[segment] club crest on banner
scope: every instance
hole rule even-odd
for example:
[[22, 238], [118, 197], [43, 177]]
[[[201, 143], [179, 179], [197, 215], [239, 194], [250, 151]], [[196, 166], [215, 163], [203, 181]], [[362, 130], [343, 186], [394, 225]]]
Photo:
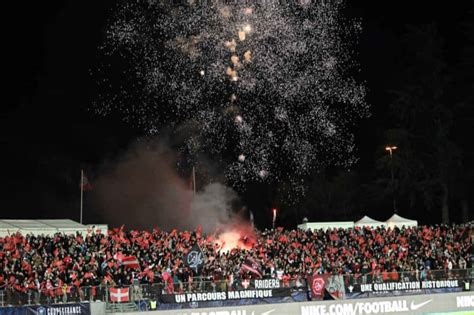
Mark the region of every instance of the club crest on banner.
[[324, 295], [325, 289], [329, 275], [318, 275], [314, 274], [316, 275], [310, 276], [308, 278], [308, 284], [310, 288], [311, 292], [311, 295], [313, 300], [318, 299], [322, 299]]
[[324, 289], [324, 285], [325, 283], [323, 279], [321, 278], [313, 278], [312, 287], [312, 289], [315, 294], [316, 295], [320, 295], [323, 289]]
[[196, 269], [201, 265], [203, 261], [202, 257], [202, 253], [197, 251], [191, 251], [188, 256], [187, 259], [188, 264], [190, 268], [195, 269]]

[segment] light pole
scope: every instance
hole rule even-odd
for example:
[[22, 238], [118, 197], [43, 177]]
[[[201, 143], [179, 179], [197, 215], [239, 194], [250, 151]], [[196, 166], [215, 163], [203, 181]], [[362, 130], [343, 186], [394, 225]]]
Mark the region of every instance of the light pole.
[[391, 181], [393, 200], [393, 208], [395, 213], [397, 213], [396, 202], [395, 192], [394, 181], [393, 159], [393, 151], [397, 149], [397, 146], [386, 146], [384, 150], [389, 151], [391, 168]]

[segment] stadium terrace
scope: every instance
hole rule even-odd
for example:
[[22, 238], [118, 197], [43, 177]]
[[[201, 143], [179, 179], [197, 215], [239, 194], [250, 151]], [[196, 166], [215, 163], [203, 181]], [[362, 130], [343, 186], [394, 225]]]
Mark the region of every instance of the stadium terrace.
[[[456, 269], [464, 270], [471, 267], [470, 254], [472, 246], [467, 226], [423, 226], [407, 228], [364, 228], [323, 230], [313, 231], [274, 229], [257, 232], [256, 243], [249, 249], [235, 248], [227, 252], [220, 251], [213, 235], [206, 235], [199, 229], [192, 231], [162, 231], [158, 229], [151, 231], [125, 231], [123, 227], [110, 230], [107, 234], [37, 236], [16, 234], [0, 238], [0, 287], [10, 292], [39, 292], [51, 298], [75, 291], [80, 296], [80, 288], [86, 286], [93, 288], [91, 295], [95, 295], [95, 288], [99, 286], [119, 287], [137, 283], [162, 283], [169, 294], [178, 294], [187, 292], [186, 284], [203, 278], [217, 285], [223, 283], [230, 288], [247, 279], [279, 279], [284, 287], [291, 281], [302, 283], [309, 274], [346, 274], [349, 282], [363, 279], [366, 284], [378, 279], [398, 283], [401, 273], [408, 273], [416, 280], [432, 280], [432, 271], [441, 269], [448, 273]], [[199, 271], [188, 267], [184, 260], [186, 254], [197, 244], [202, 252], [202, 265]], [[241, 268], [250, 260], [255, 263], [254, 268]]]

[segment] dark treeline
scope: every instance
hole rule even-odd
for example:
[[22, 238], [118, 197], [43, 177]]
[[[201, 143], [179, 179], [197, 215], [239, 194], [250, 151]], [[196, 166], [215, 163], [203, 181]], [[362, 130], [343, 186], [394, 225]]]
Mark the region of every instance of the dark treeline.
[[[454, 8], [410, 7], [410, 13], [402, 13], [400, 7], [388, 16], [373, 17], [364, 21], [365, 35], [370, 34], [370, 38], [361, 38], [361, 62], [362, 72], [369, 88], [369, 101], [372, 106], [372, 117], [363, 123], [358, 131], [360, 162], [351, 170], [329, 169], [312, 177], [310, 190], [306, 199], [295, 207], [288, 207], [287, 216], [315, 220], [325, 220], [356, 219], [366, 214], [381, 220], [387, 219], [396, 208], [399, 214], [414, 218], [426, 223], [453, 222], [464, 222], [473, 219], [471, 213], [474, 189], [473, 157], [474, 151], [471, 138], [474, 133], [474, 6], [470, 4]], [[396, 146], [391, 157], [385, 146]], [[374, 13], [366, 8], [358, 12]]]

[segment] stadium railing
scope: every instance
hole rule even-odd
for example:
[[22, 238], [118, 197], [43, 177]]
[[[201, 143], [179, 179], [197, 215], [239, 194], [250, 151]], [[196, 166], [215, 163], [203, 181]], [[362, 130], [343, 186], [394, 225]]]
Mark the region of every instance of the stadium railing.
[[[47, 292], [40, 290], [29, 290], [25, 292], [21, 292], [11, 288], [5, 288], [0, 290], [0, 306], [42, 305], [62, 303], [96, 301], [111, 302], [110, 293], [111, 286], [100, 285], [92, 287], [87, 286], [81, 287], [70, 287], [66, 290], [62, 288], [55, 288]], [[129, 288], [129, 301], [152, 300], [158, 300], [160, 296], [167, 294], [209, 292], [219, 292], [242, 289], [241, 283], [237, 283], [231, 284], [227, 281], [209, 281], [205, 279], [194, 279], [193, 283], [182, 282], [174, 283], [172, 288], [163, 283], [147, 284], [140, 284], [124, 286], [118, 288]], [[371, 273], [363, 274], [350, 274], [342, 275], [346, 285], [406, 281], [439, 280], [474, 280], [474, 269], [463, 269], [461, 270], [431, 270], [425, 273], [420, 271], [382, 273], [375, 275]], [[290, 281], [287, 285], [292, 291], [297, 291], [308, 290], [305, 279], [298, 281]]]
[[[29, 290], [25, 292], [21, 292], [11, 288], [0, 290], [0, 306], [38, 305], [62, 303], [96, 301], [111, 302], [110, 294], [110, 290], [114, 286], [107, 286], [99, 285], [97, 286], [69, 287], [66, 291], [61, 288], [53, 288], [47, 292], [35, 290]], [[159, 299], [160, 296], [167, 294], [189, 293], [212, 292], [222, 292], [240, 289], [244, 289], [240, 286], [232, 285], [227, 281], [211, 281], [204, 279], [198, 279], [194, 278], [193, 282], [179, 282], [173, 284], [172, 288], [165, 283], [141, 284], [122, 286], [116, 286], [116, 288], [129, 288], [129, 301], [136, 301], [146, 299]], [[286, 286], [293, 290], [306, 290], [306, 281], [302, 279], [299, 283], [290, 280]]]

